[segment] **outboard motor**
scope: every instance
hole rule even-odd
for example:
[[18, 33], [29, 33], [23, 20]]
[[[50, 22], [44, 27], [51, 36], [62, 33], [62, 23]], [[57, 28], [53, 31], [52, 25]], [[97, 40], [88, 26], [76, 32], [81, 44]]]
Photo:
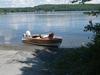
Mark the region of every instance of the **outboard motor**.
[[26, 33], [26, 37], [31, 37], [31, 32], [30, 31], [26, 31], [25, 35]]
[[27, 38], [31, 38], [32, 36], [31, 37], [31, 32], [29, 31], [25, 31], [27, 32], [23, 34], [22, 40], [26, 40]]

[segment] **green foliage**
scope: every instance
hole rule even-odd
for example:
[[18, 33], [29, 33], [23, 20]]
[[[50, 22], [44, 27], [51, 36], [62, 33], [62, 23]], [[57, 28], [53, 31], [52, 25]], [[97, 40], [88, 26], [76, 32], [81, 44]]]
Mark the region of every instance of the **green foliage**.
[[91, 69], [91, 71], [95, 71], [96, 72], [91, 72], [91, 75], [100, 75], [100, 71], [99, 70], [100, 66], [99, 62], [100, 64], [100, 23], [92, 24], [91, 26], [91, 22], [90, 24], [85, 27], [85, 28], [87, 31], [91, 31], [95, 34], [93, 39], [92, 42], [91, 42], [87, 45], [89, 50], [92, 52], [93, 56], [90, 63], [89, 62], [90, 66], [92, 66]]
[[100, 70], [99, 72], [100, 64], [100, 23], [93, 24], [91, 20], [87, 26], [85, 26], [85, 31], [90, 31], [94, 33], [95, 35], [91, 43], [90, 41], [87, 46], [87, 47], [74, 48], [70, 49], [58, 49], [52, 60], [48, 61], [46, 65], [47, 65], [48, 69], [52, 74], [53, 75], [100, 75]]
[[[84, 4], [85, 2], [90, 1], [92, 0], [81, 0], [81, 1], [80, 3]], [[73, 0], [72, 3], [74, 3], [80, 1], [80, 0]]]
[[37, 11], [37, 12], [41, 11], [45, 11], [45, 12], [49, 11], [53, 12], [51, 11], [82, 11], [86, 10], [84, 11], [93, 10], [100, 10], [100, 4], [84, 4], [86, 5], [80, 4], [44, 4], [46, 5], [41, 5], [33, 7], [19, 8], [0, 8], [0, 11], [1, 13], [6, 12], [6, 13], [9, 12], [32, 12]]
[[85, 31], [91, 31], [96, 33], [96, 35], [99, 35], [100, 33], [100, 23], [97, 23], [93, 25], [92, 21], [89, 21], [89, 25], [85, 26]]
[[95, 33], [94, 37], [91, 44], [90, 42], [88, 45], [88, 47], [92, 50], [99, 50], [100, 46], [100, 23], [93, 24], [91, 20], [89, 23], [90, 24], [85, 27], [85, 31], [90, 31], [94, 33]]
[[88, 75], [89, 71], [89, 67], [87, 66], [89, 66], [89, 62], [92, 57], [91, 53], [87, 49], [83, 47], [84, 48], [79, 48], [73, 49], [75, 48], [71, 49], [58, 49], [56, 55], [55, 54], [53, 58], [55, 58], [51, 60], [47, 62], [46, 62], [48, 66], [49, 71], [54, 75], [68, 75], [66, 74], [71, 75]]
[[100, 8], [100, 4], [84, 4], [86, 5], [80, 4], [67, 4], [55, 5], [49, 4], [51, 5], [45, 4], [47, 5], [43, 5], [35, 6], [34, 9], [36, 11], [42, 11], [40, 10], [45, 11], [83, 11], [86, 10], [84, 11], [88, 10], [86, 11], [91, 10], [99, 10]]
[[12, 12], [33, 12], [35, 10], [31, 7], [27, 8], [29, 7], [25, 8], [0, 8], [0, 12], [2, 13], [7, 12], [5, 13]]

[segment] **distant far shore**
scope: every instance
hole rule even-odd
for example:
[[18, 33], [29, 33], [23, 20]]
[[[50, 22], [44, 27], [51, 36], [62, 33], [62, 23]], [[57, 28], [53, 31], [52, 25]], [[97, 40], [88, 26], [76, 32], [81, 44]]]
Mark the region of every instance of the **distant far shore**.
[[15, 50], [28, 51], [33, 51], [37, 49], [44, 49], [45, 47], [40, 46], [28, 45], [15, 45], [7, 44], [3, 44], [1, 45], [0, 46], [0, 50], [13, 50], [17, 51]]
[[5, 14], [11, 12], [37, 12], [35, 13], [40, 12], [49, 12], [62, 11], [100, 11], [100, 4], [43, 4], [45, 5], [40, 5], [32, 7], [25, 7], [21, 8], [23, 7], [19, 8], [0, 8], [0, 13], [4, 13]]

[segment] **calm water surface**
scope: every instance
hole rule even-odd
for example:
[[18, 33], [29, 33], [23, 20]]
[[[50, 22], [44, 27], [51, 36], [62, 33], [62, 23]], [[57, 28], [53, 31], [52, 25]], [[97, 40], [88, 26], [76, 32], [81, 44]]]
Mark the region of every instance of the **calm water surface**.
[[[83, 29], [84, 31], [84, 26], [87, 25], [90, 18], [88, 15], [84, 15], [81, 11], [68, 11], [64, 12], [60, 12], [50, 13], [37, 14], [32, 12], [20, 13], [14, 13], [0, 14], [0, 44], [10, 44], [19, 45], [23, 45], [22, 41], [21, 40], [23, 34], [26, 30], [30, 30], [32, 33], [33, 34], [46, 34], [50, 32], [54, 32], [57, 35], [63, 37], [63, 41], [61, 45], [61, 47], [77, 47], [81, 46], [81, 45], [83, 42], [86, 43], [90, 41], [91, 40], [87, 38], [90, 37], [91, 37], [92, 34], [89, 32], [84, 32]], [[96, 19], [95, 17], [93, 21], [94, 23], [99, 22], [100, 17], [99, 16]]]

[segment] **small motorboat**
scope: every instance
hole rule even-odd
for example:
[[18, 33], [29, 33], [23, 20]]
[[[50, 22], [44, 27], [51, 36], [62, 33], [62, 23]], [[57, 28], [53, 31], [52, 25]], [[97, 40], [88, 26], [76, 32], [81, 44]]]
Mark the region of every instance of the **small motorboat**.
[[35, 34], [37, 35], [32, 35], [32, 37], [29, 31], [26, 31], [26, 35], [25, 33], [22, 39], [23, 42], [25, 43], [38, 45], [47, 46], [59, 47], [62, 41], [62, 38], [57, 36], [49, 37], [53, 34], [47, 35], [43, 35], [45, 34], [39, 35]]

